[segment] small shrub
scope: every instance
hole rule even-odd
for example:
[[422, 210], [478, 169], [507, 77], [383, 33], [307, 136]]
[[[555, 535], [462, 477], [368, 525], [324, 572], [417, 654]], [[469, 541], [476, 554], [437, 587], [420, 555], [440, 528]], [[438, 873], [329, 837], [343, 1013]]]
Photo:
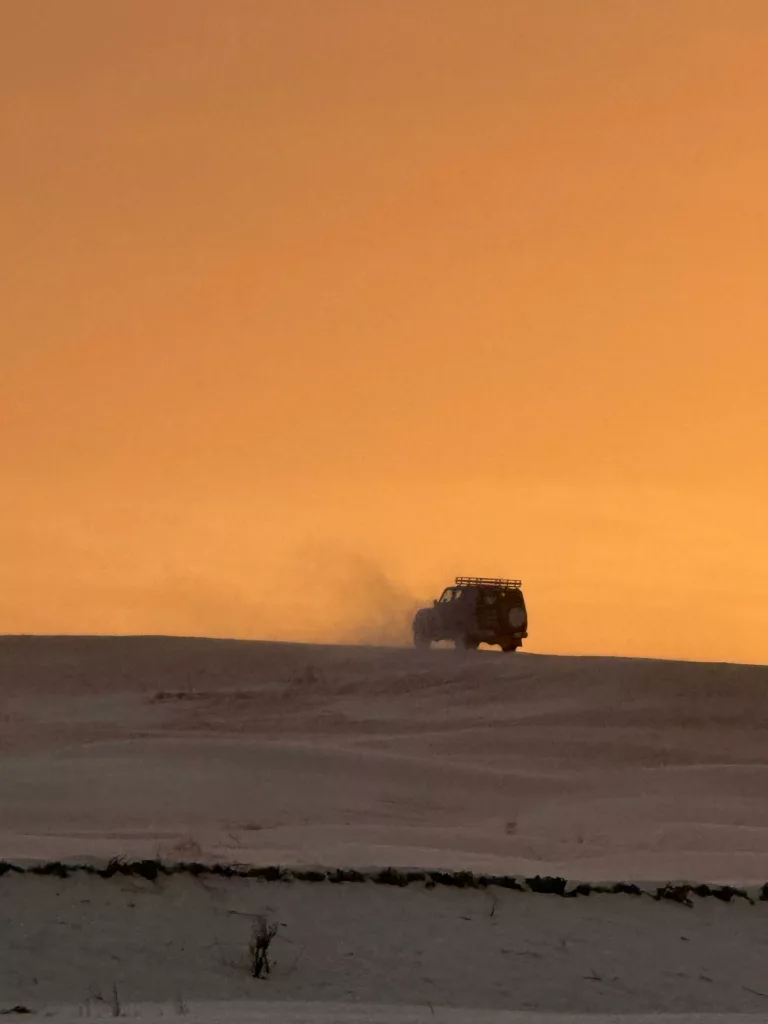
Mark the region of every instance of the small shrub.
[[110, 878], [117, 874], [127, 875], [129, 871], [125, 858], [121, 857], [112, 857], [109, 861], [106, 867], [97, 871], [98, 875], [103, 878]]
[[244, 873], [244, 877], [258, 878], [267, 881], [276, 881], [285, 879], [287, 872], [281, 866], [266, 866], [247, 869]]
[[49, 875], [61, 878], [68, 878], [70, 871], [68, 867], [60, 862], [49, 862], [44, 864], [32, 866], [30, 872], [39, 875]]
[[116, 983], [113, 982], [112, 989], [108, 1002], [112, 1017], [120, 1017], [122, 1012]]
[[122, 1008], [116, 984], [114, 981], [110, 993], [105, 997], [99, 989], [92, 988], [90, 992], [90, 998], [85, 1005], [88, 1005], [91, 999], [96, 1002], [100, 1002], [108, 1006], [110, 1010], [110, 1015], [115, 1018], [122, 1016]]
[[157, 860], [143, 860], [132, 863], [132, 867], [135, 874], [149, 881], [155, 881], [158, 877], [159, 873], [164, 870], [162, 864]]
[[365, 875], [361, 872], [353, 869], [337, 869], [330, 873], [328, 877], [331, 882], [336, 884], [344, 882], [362, 882], [366, 881]]
[[532, 892], [564, 896], [567, 882], [563, 877], [541, 876], [536, 876], [525, 879], [528, 887]]
[[486, 880], [486, 884], [521, 892], [525, 891], [523, 885], [513, 876], [502, 875], [500, 876], [487, 876]]
[[664, 899], [679, 903], [689, 908], [694, 905], [690, 897], [692, 889], [691, 885], [685, 884], [675, 885], [671, 883], [667, 883], [666, 885], [657, 889], [654, 899], [659, 900]]
[[477, 880], [473, 873], [469, 871], [463, 870], [455, 873], [454, 878], [454, 885], [459, 888], [477, 888], [478, 884]]
[[292, 873], [296, 881], [317, 882], [327, 881], [328, 876], [327, 872], [311, 869], [304, 870], [294, 870]]
[[712, 888], [711, 895], [725, 902], [730, 902], [732, 898], [737, 897], [745, 899], [749, 902], [753, 902], [750, 898], [746, 890], [727, 885]]
[[382, 870], [375, 875], [373, 880], [379, 884], [393, 885], [403, 887], [407, 884], [407, 879], [404, 873], [393, 868], [389, 867]]
[[198, 862], [177, 862], [172, 869], [172, 873], [186, 873], [196, 877], [203, 874], [211, 873], [210, 866]]
[[612, 886], [608, 891], [613, 894], [643, 895], [643, 893], [640, 887], [633, 883], [627, 883], [619, 882]]
[[427, 885], [431, 888], [437, 885], [453, 885], [453, 877], [451, 873], [436, 870], [428, 872], [428, 878]]
[[427, 875], [425, 871], [419, 871], [413, 870], [405, 873], [406, 883], [410, 884], [419, 882], [423, 882], [427, 879]]
[[278, 925], [267, 920], [266, 916], [259, 915], [253, 925], [248, 948], [250, 973], [254, 978], [261, 979], [269, 975], [271, 970], [271, 963], [269, 957], [269, 948], [277, 933]]

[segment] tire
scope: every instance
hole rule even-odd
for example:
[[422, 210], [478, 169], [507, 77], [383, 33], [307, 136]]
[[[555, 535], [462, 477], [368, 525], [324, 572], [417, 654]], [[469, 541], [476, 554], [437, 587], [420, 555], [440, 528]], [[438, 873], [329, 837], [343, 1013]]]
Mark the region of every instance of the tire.
[[479, 642], [466, 635], [465, 636], [459, 637], [454, 640], [455, 648], [458, 650], [462, 649], [465, 650], [478, 650]]
[[527, 619], [525, 610], [521, 607], [513, 607], [508, 611], [507, 618], [507, 622], [514, 632], [517, 632], [525, 627]]
[[506, 653], [513, 653], [517, 650], [520, 645], [517, 641], [507, 641], [500, 644], [502, 651]]
[[413, 640], [414, 647], [418, 649], [429, 649], [431, 646], [431, 642], [430, 638], [422, 634], [414, 633]]

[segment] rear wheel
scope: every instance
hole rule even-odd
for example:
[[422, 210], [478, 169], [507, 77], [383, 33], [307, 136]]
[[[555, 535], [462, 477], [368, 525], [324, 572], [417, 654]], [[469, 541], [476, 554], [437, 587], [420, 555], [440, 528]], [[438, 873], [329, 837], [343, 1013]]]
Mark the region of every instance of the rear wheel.
[[476, 650], [480, 642], [468, 636], [462, 636], [455, 639], [454, 643], [456, 649], [472, 650]]

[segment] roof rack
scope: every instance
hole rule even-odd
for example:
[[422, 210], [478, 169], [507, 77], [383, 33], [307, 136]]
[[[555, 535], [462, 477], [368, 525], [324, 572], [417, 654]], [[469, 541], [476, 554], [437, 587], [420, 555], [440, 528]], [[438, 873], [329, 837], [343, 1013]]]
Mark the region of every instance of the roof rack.
[[516, 579], [490, 578], [477, 577], [456, 577], [455, 586], [469, 586], [490, 587], [500, 589], [520, 589], [522, 580]]

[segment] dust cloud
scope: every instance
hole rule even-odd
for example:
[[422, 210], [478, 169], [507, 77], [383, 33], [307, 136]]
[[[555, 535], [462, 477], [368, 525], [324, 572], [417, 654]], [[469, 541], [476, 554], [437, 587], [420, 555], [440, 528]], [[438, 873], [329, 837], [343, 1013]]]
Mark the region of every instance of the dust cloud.
[[397, 645], [409, 642], [411, 621], [417, 609], [428, 602], [428, 598], [418, 596], [391, 576], [375, 560], [363, 555], [326, 545], [303, 551], [302, 562], [310, 572], [311, 586], [304, 596], [309, 597], [311, 606], [306, 613], [306, 622], [313, 621], [313, 629], [319, 636], [345, 643]]
[[331, 545], [307, 545], [276, 563], [228, 577], [176, 569], [153, 579], [108, 585], [94, 579], [74, 578], [40, 590], [38, 601], [30, 590], [25, 596], [25, 613], [21, 616], [9, 600], [0, 601], [0, 632], [122, 634], [159, 634], [355, 644], [398, 645], [410, 643], [410, 623], [417, 608], [430, 601], [413, 593], [372, 558]]
[[127, 618], [143, 631], [163, 626], [162, 632], [295, 641], [382, 645], [400, 645], [410, 642], [410, 627], [414, 612], [426, 602], [388, 574], [382, 566], [366, 556], [328, 545], [306, 546], [290, 559], [282, 572], [273, 572], [251, 587], [200, 577], [169, 577], [142, 594], [135, 594]]

